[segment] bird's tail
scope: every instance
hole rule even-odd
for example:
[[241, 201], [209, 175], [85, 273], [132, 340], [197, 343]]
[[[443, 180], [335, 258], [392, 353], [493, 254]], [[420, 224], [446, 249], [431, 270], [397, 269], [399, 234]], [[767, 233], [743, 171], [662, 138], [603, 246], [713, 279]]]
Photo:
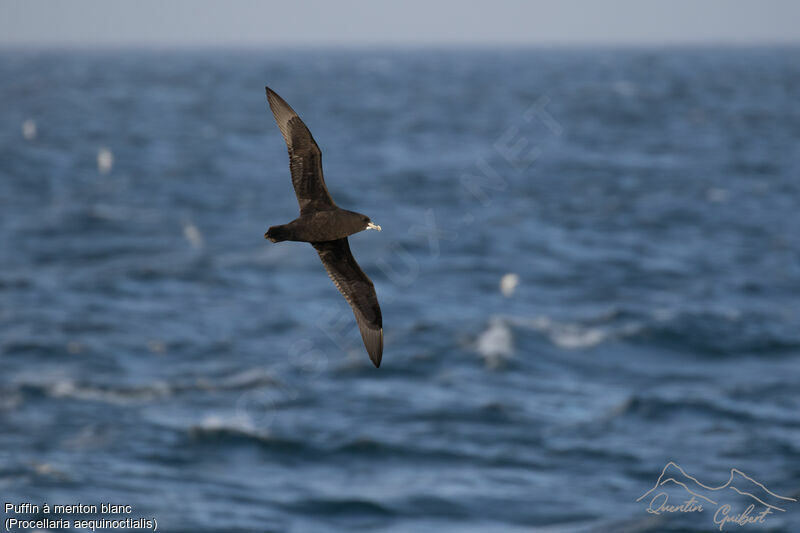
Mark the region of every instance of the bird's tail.
[[265, 238], [268, 239], [274, 243], [279, 242], [285, 241], [290, 239], [290, 234], [289, 230], [286, 225], [271, 226], [265, 234]]

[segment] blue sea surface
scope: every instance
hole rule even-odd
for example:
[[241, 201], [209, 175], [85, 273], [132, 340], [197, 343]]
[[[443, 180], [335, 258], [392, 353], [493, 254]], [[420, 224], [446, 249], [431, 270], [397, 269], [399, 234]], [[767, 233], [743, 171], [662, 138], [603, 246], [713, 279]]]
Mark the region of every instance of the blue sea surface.
[[[646, 494], [670, 461], [707, 486], [723, 485], [735, 467], [785, 499], [800, 497], [800, 50], [793, 48], [677, 49], [478, 50], [1, 51], [0, 66], [0, 503], [132, 505], [131, 517], [157, 518], [160, 532], [624, 532], [717, 531], [712, 512], [648, 514]], [[371, 366], [353, 318], [310, 245], [264, 241], [265, 229], [298, 216], [283, 139], [265, 102], [267, 84], [296, 108], [322, 149], [327, 186], [339, 206], [367, 214], [384, 229], [351, 236], [353, 254], [374, 282], [383, 311], [385, 348], [381, 369]], [[726, 525], [724, 531], [800, 531], [800, 502], [785, 501], [763, 524]], [[742, 510], [749, 500], [729, 493], [727, 502]]]

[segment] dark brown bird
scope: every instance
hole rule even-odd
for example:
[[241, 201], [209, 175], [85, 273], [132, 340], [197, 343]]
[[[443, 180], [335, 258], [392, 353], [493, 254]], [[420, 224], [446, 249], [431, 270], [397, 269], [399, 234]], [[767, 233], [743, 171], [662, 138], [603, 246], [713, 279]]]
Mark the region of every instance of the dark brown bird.
[[267, 86], [266, 91], [268, 102], [288, 149], [292, 182], [300, 209], [300, 216], [287, 224], [270, 227], [264, 237], [274, 242], [289, 241], [309, 242], [317, 251], [328, 274], [353, 310], [362, 338], [370, 358], [376, 367], [380, 366], [383, 348], [382, 316], [373, 283], [356, 262], [349, 248], [348, 236], [366, 229], [374, 229], [380, 231], [381, 227], [375, 224], [365, 215], [339, 208], [334, 202], [327, 189], [323, 176], [321, 152], [307, 127], [290, 106], [278, 95]]

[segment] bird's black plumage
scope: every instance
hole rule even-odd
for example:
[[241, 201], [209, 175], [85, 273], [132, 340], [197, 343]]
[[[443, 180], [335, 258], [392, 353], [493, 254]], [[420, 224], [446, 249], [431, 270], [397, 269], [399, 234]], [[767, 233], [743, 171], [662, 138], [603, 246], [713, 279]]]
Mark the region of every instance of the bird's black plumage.
[[353, 309], [362, 338], [369, 355], [376, 367], [380, 365], [382, 356], [383, 342], [382, 316], [373, 284], [367, 275], [362, 271], [351, 252], [347, 237], [333, 241], [316, 242], [311, 245], [316, 249], [331, 279]]
[[276, 93], [266, 88], [268, 102], [287, 146], [289, 155], [292, 181], [300, 208], [301, 214], [310, 213], [315, 211], [335, 209], [336, 206], [328, 191], [324, 181], [321, 157], [321, 152], [307, 127], [290, 106]]
[[365, 215], [341, 209], [336, 205], [327, 189], [322, 172], [321, 152], [307, 127], [290, 106], [279, 96], [267, 86], [266, 91], [270, 107], [288, 148], [291, 176], [300, 209], [300, 217], [287, 224], [270, 227], [265, 237], [274, 242], [289, 240], [308, 242], [316, 249], [328, 274], [353, 310], [361, 335], [370, 358], [377, 368], [381, 363], [383, 347], [382, 317], [373, 283], [361, 269], [351, 253], [347, 236], [366, 229], [380, 229]]

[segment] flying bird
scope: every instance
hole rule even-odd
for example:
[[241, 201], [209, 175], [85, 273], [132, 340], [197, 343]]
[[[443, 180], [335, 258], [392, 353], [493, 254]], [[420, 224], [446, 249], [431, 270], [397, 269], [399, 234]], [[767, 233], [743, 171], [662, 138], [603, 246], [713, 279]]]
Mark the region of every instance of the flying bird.
[[336, 205], [327, 189], [323, 176], [321, 153], [308, 128], [295, 112], [277, 93], [266, 87], [267, 100], [288, 148], [291, 177], [300, 210], [300, 216], [287, 224], [270, 227], [264, 236], [272, 242], [291, 241], [308, 242], [315, 248], [330, 278], [353, 310], [361, 335], [370, 359], [376, 367], [380, 366], [383, 349], [382, 316], [373, 283], [360, 267], [352, 255], [347, 237], [363, 230], [374, 229], [381, 232], [381, 227], [375, 224], [366, 215], [342, 209]]

